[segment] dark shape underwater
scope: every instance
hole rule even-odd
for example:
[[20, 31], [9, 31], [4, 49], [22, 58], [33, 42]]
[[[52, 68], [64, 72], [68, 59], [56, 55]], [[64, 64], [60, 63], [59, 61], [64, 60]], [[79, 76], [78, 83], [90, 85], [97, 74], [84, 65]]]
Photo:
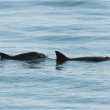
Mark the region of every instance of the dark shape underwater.
[[31, 52], [27, 53], [19, 54], [15, 56], [10, 56], [4, 53], [0, 53], [1, 59], [5, 59], [18, 60], [29, 60], [43, 58], [47, 58], [47, 56], [45, 54], [36, 52]]
[[85, 57], [73, 58], [69, 58], [67, 57], [63, 54], [58, 51], [54, 51], [56, 52], [56, 61], [58, 62], [71, 61], [86, 61], [99, 62], [103, 61], [110, 60], [110, 57]]

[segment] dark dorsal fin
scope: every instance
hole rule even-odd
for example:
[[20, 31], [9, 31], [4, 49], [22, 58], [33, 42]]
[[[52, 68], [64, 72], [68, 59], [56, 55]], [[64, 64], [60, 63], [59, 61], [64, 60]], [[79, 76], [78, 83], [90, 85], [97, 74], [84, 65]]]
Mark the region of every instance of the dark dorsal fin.
[[65, 61], [70, 59], [63, 54], [58, 51], [54, 51], [56, 52], [56, 60], [59, 61]]

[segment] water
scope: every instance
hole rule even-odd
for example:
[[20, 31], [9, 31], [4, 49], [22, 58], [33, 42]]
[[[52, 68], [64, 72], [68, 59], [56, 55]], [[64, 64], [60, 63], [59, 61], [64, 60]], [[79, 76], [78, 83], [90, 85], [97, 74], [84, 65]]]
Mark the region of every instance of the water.
[[41, 52], [47, 55], [50, 58], [40, 62], [36, 61], [24, 61], [2, 60], [0, 62], [0, 110], [109, 110], [110, 108], [110, 71], [109, 64], [110, 66], [110, 61], [106, 61], [97, 63], [89, 62], [66, 62], [61, 64], [57, 64], [56, 61], [55, 50], [59, 51], [63, 53], [67, 56], [73, 58], [73, 57], [92, 56], [110, 56], [110, 4], [110, 0], [58, 0], [53, 1], [51, 0], [0, 0], [0, 51], [10, 55], [15, 55], [26, 52], [34, 51]]

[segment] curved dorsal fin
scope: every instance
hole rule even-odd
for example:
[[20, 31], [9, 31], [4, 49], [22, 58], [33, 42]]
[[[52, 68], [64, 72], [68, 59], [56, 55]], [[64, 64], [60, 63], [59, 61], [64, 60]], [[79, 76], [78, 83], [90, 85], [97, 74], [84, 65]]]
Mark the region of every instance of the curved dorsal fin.
[[56, 60], [59, 61], [65, 61], [70, 59], [63, 54], [58, 51], [54, 51], [56, 52]]

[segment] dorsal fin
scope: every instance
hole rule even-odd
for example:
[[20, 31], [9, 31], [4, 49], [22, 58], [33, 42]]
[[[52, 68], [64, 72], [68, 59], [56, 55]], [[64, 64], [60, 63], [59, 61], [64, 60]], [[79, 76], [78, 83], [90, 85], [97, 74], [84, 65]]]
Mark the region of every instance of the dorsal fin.
[[63, 54], [58, 51], [54, 51], [56, 52], [56, 60], [59, 61], [65, 61], [70, 59]]

